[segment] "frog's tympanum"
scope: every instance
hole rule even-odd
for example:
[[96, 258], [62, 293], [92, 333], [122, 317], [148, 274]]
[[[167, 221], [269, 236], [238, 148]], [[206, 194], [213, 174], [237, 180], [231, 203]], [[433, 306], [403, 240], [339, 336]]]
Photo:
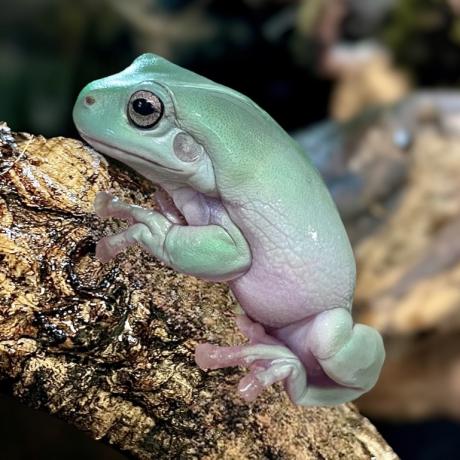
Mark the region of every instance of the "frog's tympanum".
[[162, 188], [157, 197], [162, 213], [127, 204], [105, 192], [98, 193], [95, 203], [96, 213], [103, 218], [112, 217], [129, 220], [130, 227], [121, 233], [103, 238], [97, 245], [96, 256], [106, 262], [135, 242], [175, 270], [209, 280], [227, 282], [245, 313], [236, 319], [250, 343], [229, 347], [201, 343], [196, 350], [196, 362], [203, 370], [246, 365], [251, 371], [240, 381], [239, 390], [245, 400], [252, 400], [267, 386], [282, 381], [292, 401], [300, 405], [328, 405], [349, 401], [367, 391], [375, 384], [384, 359], [384, 349], [380, 335], [373, 328], [354, 323], [350, 314], [355, 282], [355, 261], [344, 227], [327, 189], [307, 156], [293, 139], [263, 110], [242, 94], [175, 65], [153, 54], [143, 54], [122, 72], [90, 83], [80, 93], [74, 109], [74, 119], [81, 136], [97, 150], [124, 163]]

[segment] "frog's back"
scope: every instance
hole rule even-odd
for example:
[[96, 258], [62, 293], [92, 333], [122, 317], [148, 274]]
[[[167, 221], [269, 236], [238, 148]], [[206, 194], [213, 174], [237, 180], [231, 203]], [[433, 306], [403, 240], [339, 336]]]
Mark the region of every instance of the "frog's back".
[[232, 218], [239, 227], [249, 242], [252, 254], [251, 268], [245, 275], [232, 283], [232, 289], [247, 313], [264, 324], [275, 327], [288, 324], [324, 310], [336, 307], [350, 308], [355, 284], [355, 263], [349, 240], [335, 206], [324, 183], [303, 153], [294, 144], [291, 151], [279, 151], [277, 159], [271, 158], [260, 178], [271, 178], [266, 181], [257, 180], [254, 184], [242, 189], [238, 199], [223, 200]]
[[[179, 121], [184, 128], [203, 144], [211, 158], [220, 197], [232, 220], [240, 229], [248, 241], [252, 255], [252, 263], [249, 271], [230, 285], [245, 310], [255, 319], [266, 325], [277, 326], [293, 322], [329, 308], [350, 307], [355, 283], [355, 264], [349, 241], [334, 203], [325, 185], [305, 152], [268, 114], [246, 97], [230, 89], [204, 79], [202, 84], [194, 87], [193, 95], [188, 94], [185, 85], [177, 85], [173, 90]], [[181, 118], [181, 112], [188, 115]]]

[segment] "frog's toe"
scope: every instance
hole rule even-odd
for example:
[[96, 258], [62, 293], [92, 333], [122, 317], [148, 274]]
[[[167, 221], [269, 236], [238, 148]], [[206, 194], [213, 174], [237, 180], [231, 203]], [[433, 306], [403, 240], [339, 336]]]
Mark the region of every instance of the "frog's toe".
[[252, 371], [241, 379], [239, 383], [238, 388], [239, 393], [243, 399], [247, 402], [252, 402], [261, 394], [265, 387], [261, 381], [257, 378], [257, 374]]
[[112, 217], [127, 220], [131, 225], [137, 222], [141, 222], [144, 215], [150, 215], [150, 212], [134, 205], [128, 204], [118, 198], [107, 192], [98, 192], [94, 201], [94, 208], [97, 216], [104, 219]]
[[107, 263], [112, 259], [120, 252], [124, 249], [116, 244], [116, 240], [114, 240], [114, 237], [105, 237], [97, 242], [96, 247], [96, 252], [95, 254], [97, 259], [103, 263]]
[[[195, 360], [198, 366], [203, 370], [211, 370], [228, 367], [232, 367], [244, 364], [242, 353], [243, 347], [222, 347], [207, 343], [197, 345], [195, 352]], [[242, 397], [248, 402], [254, 400], [260, 393], [264, 387], [262, 383], [256, 376], [257, 370], [262, 370], [265, 368], [259, 368], [255, 363], [251, 368], [251, 372], [240, 380], [238, 389]]]
[[96, 256], [100, 261], [104, 263], [109, 261], [125, 250], [125, 249], [134, 244], [142, 241], [142, 237], [148, 236], [149, 232], [147, 228], [142, 224], [136, 224], [131, 226], [126, 230], [118, 234], [104, 237], [96, 244]]
[[94, 202], [94, 209], [98, 217], [103, 218], [107, 218], [111, 216], [110, 206], [114, 198], [113, 195], [107, 192], [97, 192]]
[[259, 366], [251, 366], [251, 372], [241, 379], [238, 388], [240, 394], [245, 401], [250, 402], [257, 398], [258, 395], [267, 387], [277, 382], [283, 381], [289, 377], [293, 369], [292, 366], [281, 363], [282, 364], [274, 364], [266, 368]]
[[239, 346], [227, 347], [223, 347], [207, 343], [197, 345], [195, 352], [195, 360], [198, 366], [203, 370], [224, 368], [227, 367], [232, 367], [244, 364], [241, 352], [243, 347]]

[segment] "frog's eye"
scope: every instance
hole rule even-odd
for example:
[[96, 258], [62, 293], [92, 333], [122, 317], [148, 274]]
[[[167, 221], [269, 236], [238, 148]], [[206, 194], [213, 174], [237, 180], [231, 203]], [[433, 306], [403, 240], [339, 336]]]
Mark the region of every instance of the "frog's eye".
[[134, 93], [130, 98], [127, 111], [130, 121], [136, 126], [143, 129], [147, 129], [151, 128], [157, 124], [163, 115], [164, 107], [162, 101], [153, 93], [149, 91], [141, 90]]

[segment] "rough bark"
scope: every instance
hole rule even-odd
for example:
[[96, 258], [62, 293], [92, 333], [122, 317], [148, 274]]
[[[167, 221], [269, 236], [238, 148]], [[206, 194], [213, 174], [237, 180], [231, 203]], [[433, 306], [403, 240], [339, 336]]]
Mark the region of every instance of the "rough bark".
[[109, 189], [125, 200], [144, 206], [153, 206], [154, 187], [131, 172], [107, 163], [93, 151], [75, 140], [17, 135], [15, 140], [4, 125], [0, 130], [1, 177], [0, 189], [0, 378], [9, 392], [26, 404], [53, 414], [137, 459], [262, 459], [266, 458], [293, 459], [392, 459], [396, 457], [371, 424], [350, 405], [328, 408], [300, 408], [292, 406], [283, 391], [274, 387], [249, 406], [238, 398], [234, 388], [242, 373], [234, 369], [204, 373], [194, 364], [193, 353], [196, 343], [204, 340], [224, 344], [239, 343], [244, 339], [236, 330], [233, 318], [236, 306], [225, 285], [208, 283], [168, 270], [138, 248], [132, 248], [107, 265], [100, 264], [94, 257], [94, 244], [103, 234], [114, 231], [124, 224], [112, 221], [102, 223], [92, 213], [92, 202], [97, 191]]

